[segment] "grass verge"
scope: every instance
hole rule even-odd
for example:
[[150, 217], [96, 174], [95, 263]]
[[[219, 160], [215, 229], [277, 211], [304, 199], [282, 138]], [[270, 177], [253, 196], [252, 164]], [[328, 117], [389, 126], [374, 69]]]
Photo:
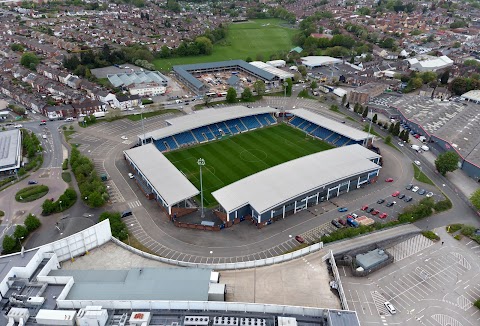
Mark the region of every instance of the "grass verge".
[[72, 180], [72, 178], [70, 172], [62, 172], [62, 178], [66, 183], [70, 183]]
[[22, 189], [17, 192], [15, 196], [16, 201], [24, 203], [26, 202], [30, 202], [40, 198], [44, 196], [48, 193], [49, 189], [48, 186], [44, 185], [33, 185], [35, 186], [30, 186]]
[[71, 136], [71, 135], [76, 132], [72, 130], [65, 130], [64, 133], [65, 138], [66, 142], [70, 142]]
[[434, 184], [428, 176], [426, 176], [413, 162], [412, 165], [414, 169], [414, 178], [418, 181], [426, 184], [433, 185], [435, 185]]
[[424, 231], [423, 230], [422, 235], [431, 240], [437, 241], [441, 238], [432, 231]]

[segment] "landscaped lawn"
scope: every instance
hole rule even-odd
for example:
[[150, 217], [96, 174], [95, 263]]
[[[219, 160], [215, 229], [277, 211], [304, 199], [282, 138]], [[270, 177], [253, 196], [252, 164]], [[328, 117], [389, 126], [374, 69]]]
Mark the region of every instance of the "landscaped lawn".
[[226, 39], [214, 45], [213, 52], [210, 56], [201, 56], [181, 57], [162, 59], [158, 59], [153, 62], [158, 69], [164, 71], [170, 70], [173, 65], [200, 63], [240, 59], [244, 60], [249, 57], [256, 61], [257, 54], [263, 55], [264, 61], [269, 60], [270, 55], [282, 51], [288, 51], [295, 46], [292, 43], [292, 37], [296, 31], [296, 29], [285, 27], [286, 22], [279, 19], [259, 19], [241, 23], [233, 23], [229, 25], [228, 34]]
[[333, 148], [330, 144], [308, 136], [303, 132], [286, 125], [282, 124], [224, 138], [219, 140], [163, 154], [200, 190], [198, 159], [203, 158], [206, 162], [202, 172], [203, 179], [204, 201], [206, 206], [212, 206], [217, 203], [210, 193], [243, 178], [282, 163], [307, 155]]

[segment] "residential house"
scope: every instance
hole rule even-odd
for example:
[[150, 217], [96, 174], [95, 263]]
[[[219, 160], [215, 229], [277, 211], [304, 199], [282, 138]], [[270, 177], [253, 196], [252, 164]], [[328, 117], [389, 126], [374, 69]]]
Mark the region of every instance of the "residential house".
[[137, 106], [142, 103], [141, 102], [141, 97], [138, 95], [120, 95], [115, 98], [112, 105], [116, 108], [118, 108], [123, 110]]

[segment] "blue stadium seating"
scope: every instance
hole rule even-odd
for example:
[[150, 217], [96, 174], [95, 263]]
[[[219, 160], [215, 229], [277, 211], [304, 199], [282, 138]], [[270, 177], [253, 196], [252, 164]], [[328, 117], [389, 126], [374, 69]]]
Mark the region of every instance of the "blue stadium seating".
[[350, 139], [346, 137], [342, 136], [341, 136], [339, 140], [334, 144], [339, 147], [340, 147], [346, 144]]
[[252, 129], [261, 127], [260, 123], [258, 121], [255, 117], [249, 116], [251, 117], [245, 117], [241, 118], [244, 123], [248, 129]]
[[297, 127], [305, 121], [305, 120], [302, 119], [298, 117], [294, 117], [290, 122], [293, 126]]
[[309, 123], [308, 121], [301, 119], [304, 121], [298, 125], [297, 128], [302, 129], [304, 128], [302, 127], [306, 127], [304, 126]]
[[319, 127], [312, 133], [319, 138], [326, 140], [331, 134], [332, 136], [332, 132], [322, 127]]
[[314, 124], [310, 124], [306, 129], [304, 129], [307, 133], [311, 134], [317, 127], [318, 129], [318, 126]]
[[155, 145], [159, 151], [163, 152], [167, 150], [166, 146], [164, 145], [163, 140], [158, 140], [154, 142]]
[[276, 121], [271, 114], [264, 114], [265, 119], [271, 124], [275, 124], [276, 122]]
[[237, 127], [243, 132], [248, 130], [248, 129], [241, 119], [237, 119], [238, 123], [237, 122]]
[[161, 140], [165, 142], [166, 142], [168, 146], [171, 149], [169, 150], [173, 150], [177, 148], [178, 148], [178, 147], [173, 137], [171, 136], [168, 137]]
[[229, 134], [232, 133], [225, 122], [221, 122], [215, 125], [217, 125], [221, 129], [222, 129], [225, 134]]
[[338, 138], [338, 134], [337, 134], [333, 132], [326, 138], [325, 139], [325, 140], [331, 142], [335, 141], [336, 138]]
[[191, 131], [187, 131], [173, 136], [179, 145], [186, 145], [194, 143], [197, 143]]
[[225, 122], [225, 123], [230, 131], [234, 134], [236, 134], [240, 132], [240, 129], [236, 126], [241, 123], [238, 119], [232, 119], [234, 120], [229, 120]]
[[211, 131], [208, 127], [209, 126], [202, 126], [204, 127], [197, 128], [193, 130], [192, 131], [197, 139], [198, 141], [202, 142], [206, 140], [214, 140], [215, 138], [214, 134]]

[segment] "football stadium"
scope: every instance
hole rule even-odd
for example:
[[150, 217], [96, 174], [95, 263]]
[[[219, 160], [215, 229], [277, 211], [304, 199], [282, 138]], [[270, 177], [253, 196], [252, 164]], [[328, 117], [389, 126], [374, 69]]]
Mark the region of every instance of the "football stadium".
[[137, 183], [147, 197], [156, 201], [173, 220], [199, 210], [200, 192], [203, 188], [204, 206], [223, 222], [224, 227], [245, 219], [252, 219], [260, 228], [276, 219], [282, 218], [376, 180], [380, 169], [380, 156], [364, 147], [372, 137], [362, 131], [304, 109], [291, 110], [287, 112], [288, 117], [276, 118], [279, 114], [276, 109], [268, 107], [258, 108], [248, 108], [241, 105], [227, 108], [202, 110], [195, 113], [167, 120], [169, 126], [138, 136], [138, 146], [125, 151], [124, 155]]

